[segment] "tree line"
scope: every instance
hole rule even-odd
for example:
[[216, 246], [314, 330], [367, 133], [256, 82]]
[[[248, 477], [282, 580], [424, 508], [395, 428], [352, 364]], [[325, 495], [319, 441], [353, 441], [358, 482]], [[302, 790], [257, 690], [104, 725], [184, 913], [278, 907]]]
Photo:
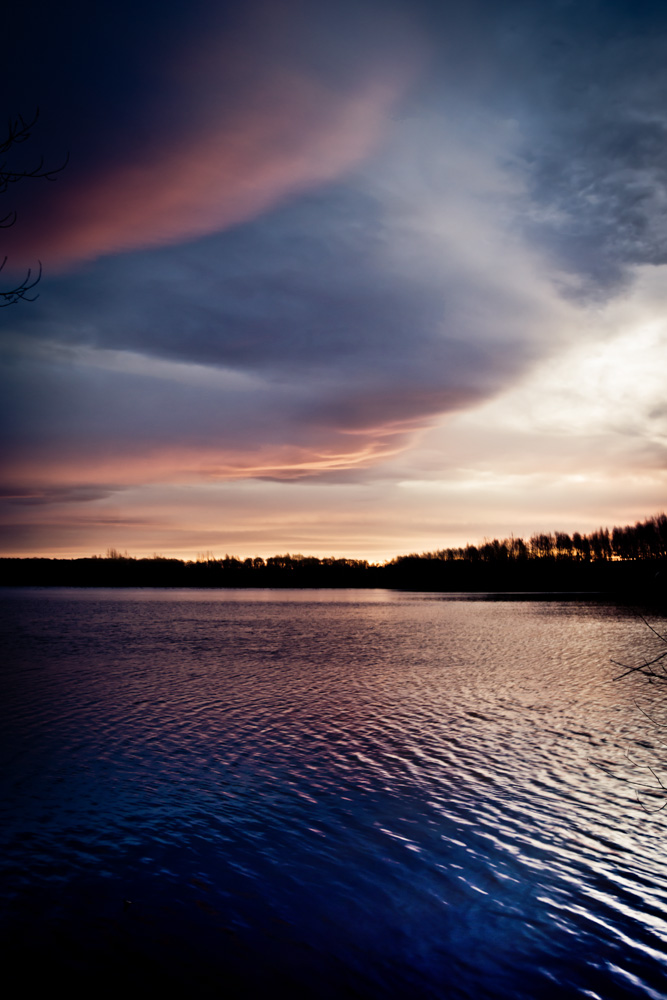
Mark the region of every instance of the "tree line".
[[535, 533], [527, 542], [521, 537], [487, 540], [477, 546], [469, 544], [462, 548], [447, 548], [417, 555], [399, 556], [392, 562], [414, 559], [495, 563], [507, 561], [552, 560], [581, 562], [621, 560], [651, 560], [667, 558], [667, 516], [663, 513], [632, 525], [610, 529], [601, 528], [588, 534], [558, 532], [548, 533]]
[[241, 558], [228, 555], [218, 559], [211, 553], [200, 554], [196, 560], [183, 560], [156, 555], [151, 558], [137, 558], [110, 548], [105, 555], [74, 559], [0, 558], [0, 580], [4, 585], [156, 587], [381, 588], [436, 591], [539, 592], [663, 592], [667, 575], [667, 516], [660, 514], [631, 526], [600, 529], [589, 534], [555, 532], [533, 535], [527, 542], [520, 538], [485, 540], [482, 544], [400, 556], [379, 565], [361, 559], [307, 556], [296, 554]]
[[208, 588], [225, 587], [309, 588], [330, 587], [338, 588], [383, 587], [382, 567], [370, 565], [367, 561], [344, 558], [322, 558], [285, 554], [264, 559], [260, 557], [242, 559], [227, 555], [221, 559], [208, 554], [193, 560], [183, 560], [156, 555], [150, 558], [136, 558], [110, 548], [105, 556], [71, 559], [30, 558], [24, 559], [0, 558], [0, 580], [4, 585], [160, 587]]

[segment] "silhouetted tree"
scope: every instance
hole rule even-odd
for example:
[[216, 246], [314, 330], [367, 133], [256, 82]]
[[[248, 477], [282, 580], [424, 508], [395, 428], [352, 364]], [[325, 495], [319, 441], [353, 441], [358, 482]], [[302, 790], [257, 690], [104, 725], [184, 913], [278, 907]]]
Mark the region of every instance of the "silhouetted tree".
[[[39, 116], [39, 108], [32, 119], [27, 121], [21, 116], [9, 119], [6, 136], [0, 143], [0, 194], [5, 194], [11, 185], [25, 179], [45, 179], [52, 182], [68, 163], [69, 155], [59, 167], [51, 169], [45, 168], [43, 156], [33, 168], [13, 168], [5, 157], [18, 146], [30, 139], [32, 131]], [[33, 270], [29, 268], [23, 281], [11, 288], [0, 291], [0, 307], [5, 307], [21, 301], [34, 301], [38, 294], [30, 297], [28, 293], [38, 284], [42, 275], [42, 265], [38, 260], [38, 272], [33, 276]], [[17, 215], [15, 211], [10, 211], [0, 219], [0, 228], [5, 229], [12, 227], [16, 223]], [[0, 263], [0, 273], [4, 268], [8, 259], [5, 254]]]
[[593, 556], [597, 560], [607, 560], [611, 558], [612, 550], [609, 529], [600, 529], [592, 533], [589, 537], [590, 544]]
[[583, 536], [578, 532], [574, 532], [572, 538], [574, 555], [578, 560], [586, 562], [590, 561], [590, 545], [587, 536]]
[[571, 558], [573, 544], [569, 534], [561, 532], [556, 532], [555, 537], [555, 541], [558, 558]]
[[554, 547], [554, 536], [550, 533], [539, 533], [532, 536], [530, 540], [530, 550], [533, 558], [546, 558], [552, 555]]
[[513, 560], [525, 561], [528, 557], [528, 548], [525, 542], [522, 538], [512, 536], [509, 540], [509, 552]]

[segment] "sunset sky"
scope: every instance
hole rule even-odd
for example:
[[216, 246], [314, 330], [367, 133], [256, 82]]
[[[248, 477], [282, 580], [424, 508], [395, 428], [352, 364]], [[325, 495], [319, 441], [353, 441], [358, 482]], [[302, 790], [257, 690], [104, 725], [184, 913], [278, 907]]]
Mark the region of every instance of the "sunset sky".
[[0, 231], [0, 260], [7, 255], [0, 291], [42, 261], [38, 300], [2, 308], [2, 555], [76, 556], [118, 548], [135, 555], [269, 555], [282, 552], [384, 559], [402, 553], [547, 530], [581, 531], [637, 521], [667, 508], [667, 4], [602, 0], [452, 3], [280, 0], [238, 3], [101, 0], [86, 6], [66, 1], [14, 6], [3, 18], [3, 116], [40, 116], [29, 140], [6, 154], [12, 170], [68, 162], [56, 180], [22, 180], [0, 196], [0, 215], [17, 210], [16, 225]]

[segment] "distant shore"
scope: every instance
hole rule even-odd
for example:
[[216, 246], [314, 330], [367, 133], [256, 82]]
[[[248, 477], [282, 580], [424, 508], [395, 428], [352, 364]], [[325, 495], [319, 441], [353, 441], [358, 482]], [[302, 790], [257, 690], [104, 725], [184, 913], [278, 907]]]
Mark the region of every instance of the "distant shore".
[[382, 588], [398, 590], [443, 592], [558, 593], [607, 593], [659, 597], [667, 593], [667, 559], [601, 560], [586, 562], [552, 556], [535, 559], [476, 562], [438, 559], [426, 556], [405, 556], [381, 566], [350, 559], [324, 559], [285, 556], [264, 560], [213, 559], [195, 562], [164, 558], [138, 559], [116, 556], [106, 558], [53, 559], [45, 558], [0, 558], [0, 585], [12, 587], [267, 588]]
[[381, 565], [353, 558], [322, 558], [292, 554], [240, 559], [229, 555], [219, 559], [207, 554], [194, 561], [158, 556], [139, 559], [110, 548], [106, 555], [81, 558], [0, 558], [0, 586], [186, 588], [373, 588], [413, 591], [522, 594], [608, 593], [664, 599], [667, 592], [667, 516], [663, 513], [625, 527], [601, 528], [587, 535], [558, 532], [534, 534], [527, 542], [518, 537], [486, 540], [481, 544], [399, 556]]

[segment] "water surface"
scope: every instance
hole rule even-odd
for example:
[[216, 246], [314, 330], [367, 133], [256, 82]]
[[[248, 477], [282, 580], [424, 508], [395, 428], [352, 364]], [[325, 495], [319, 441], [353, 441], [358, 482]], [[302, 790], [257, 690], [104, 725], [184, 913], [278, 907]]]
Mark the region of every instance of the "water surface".
[[654, 723], [667, 722], [657, 694], [638, 677], [615, 683], [610, 658], [633, 663], [657, 641], [631, 612], [597, 602], [466, 600], [461, 596], [358, 591], [33, 591], [5, 591], [0, 604], [5, 665], [2, 672], [3, 935], [8, 957], [27, 981], [87, 994], [103, 980], [147, 989], [171, 986], [197, 996], [257, 996], [280, 987], [300, 997], [436, 998], [659, 997], [667, 995], [666, 813], [642, 810], [630, 781], [648, 782], [647, 808], [659, 807], [661, 747]]

